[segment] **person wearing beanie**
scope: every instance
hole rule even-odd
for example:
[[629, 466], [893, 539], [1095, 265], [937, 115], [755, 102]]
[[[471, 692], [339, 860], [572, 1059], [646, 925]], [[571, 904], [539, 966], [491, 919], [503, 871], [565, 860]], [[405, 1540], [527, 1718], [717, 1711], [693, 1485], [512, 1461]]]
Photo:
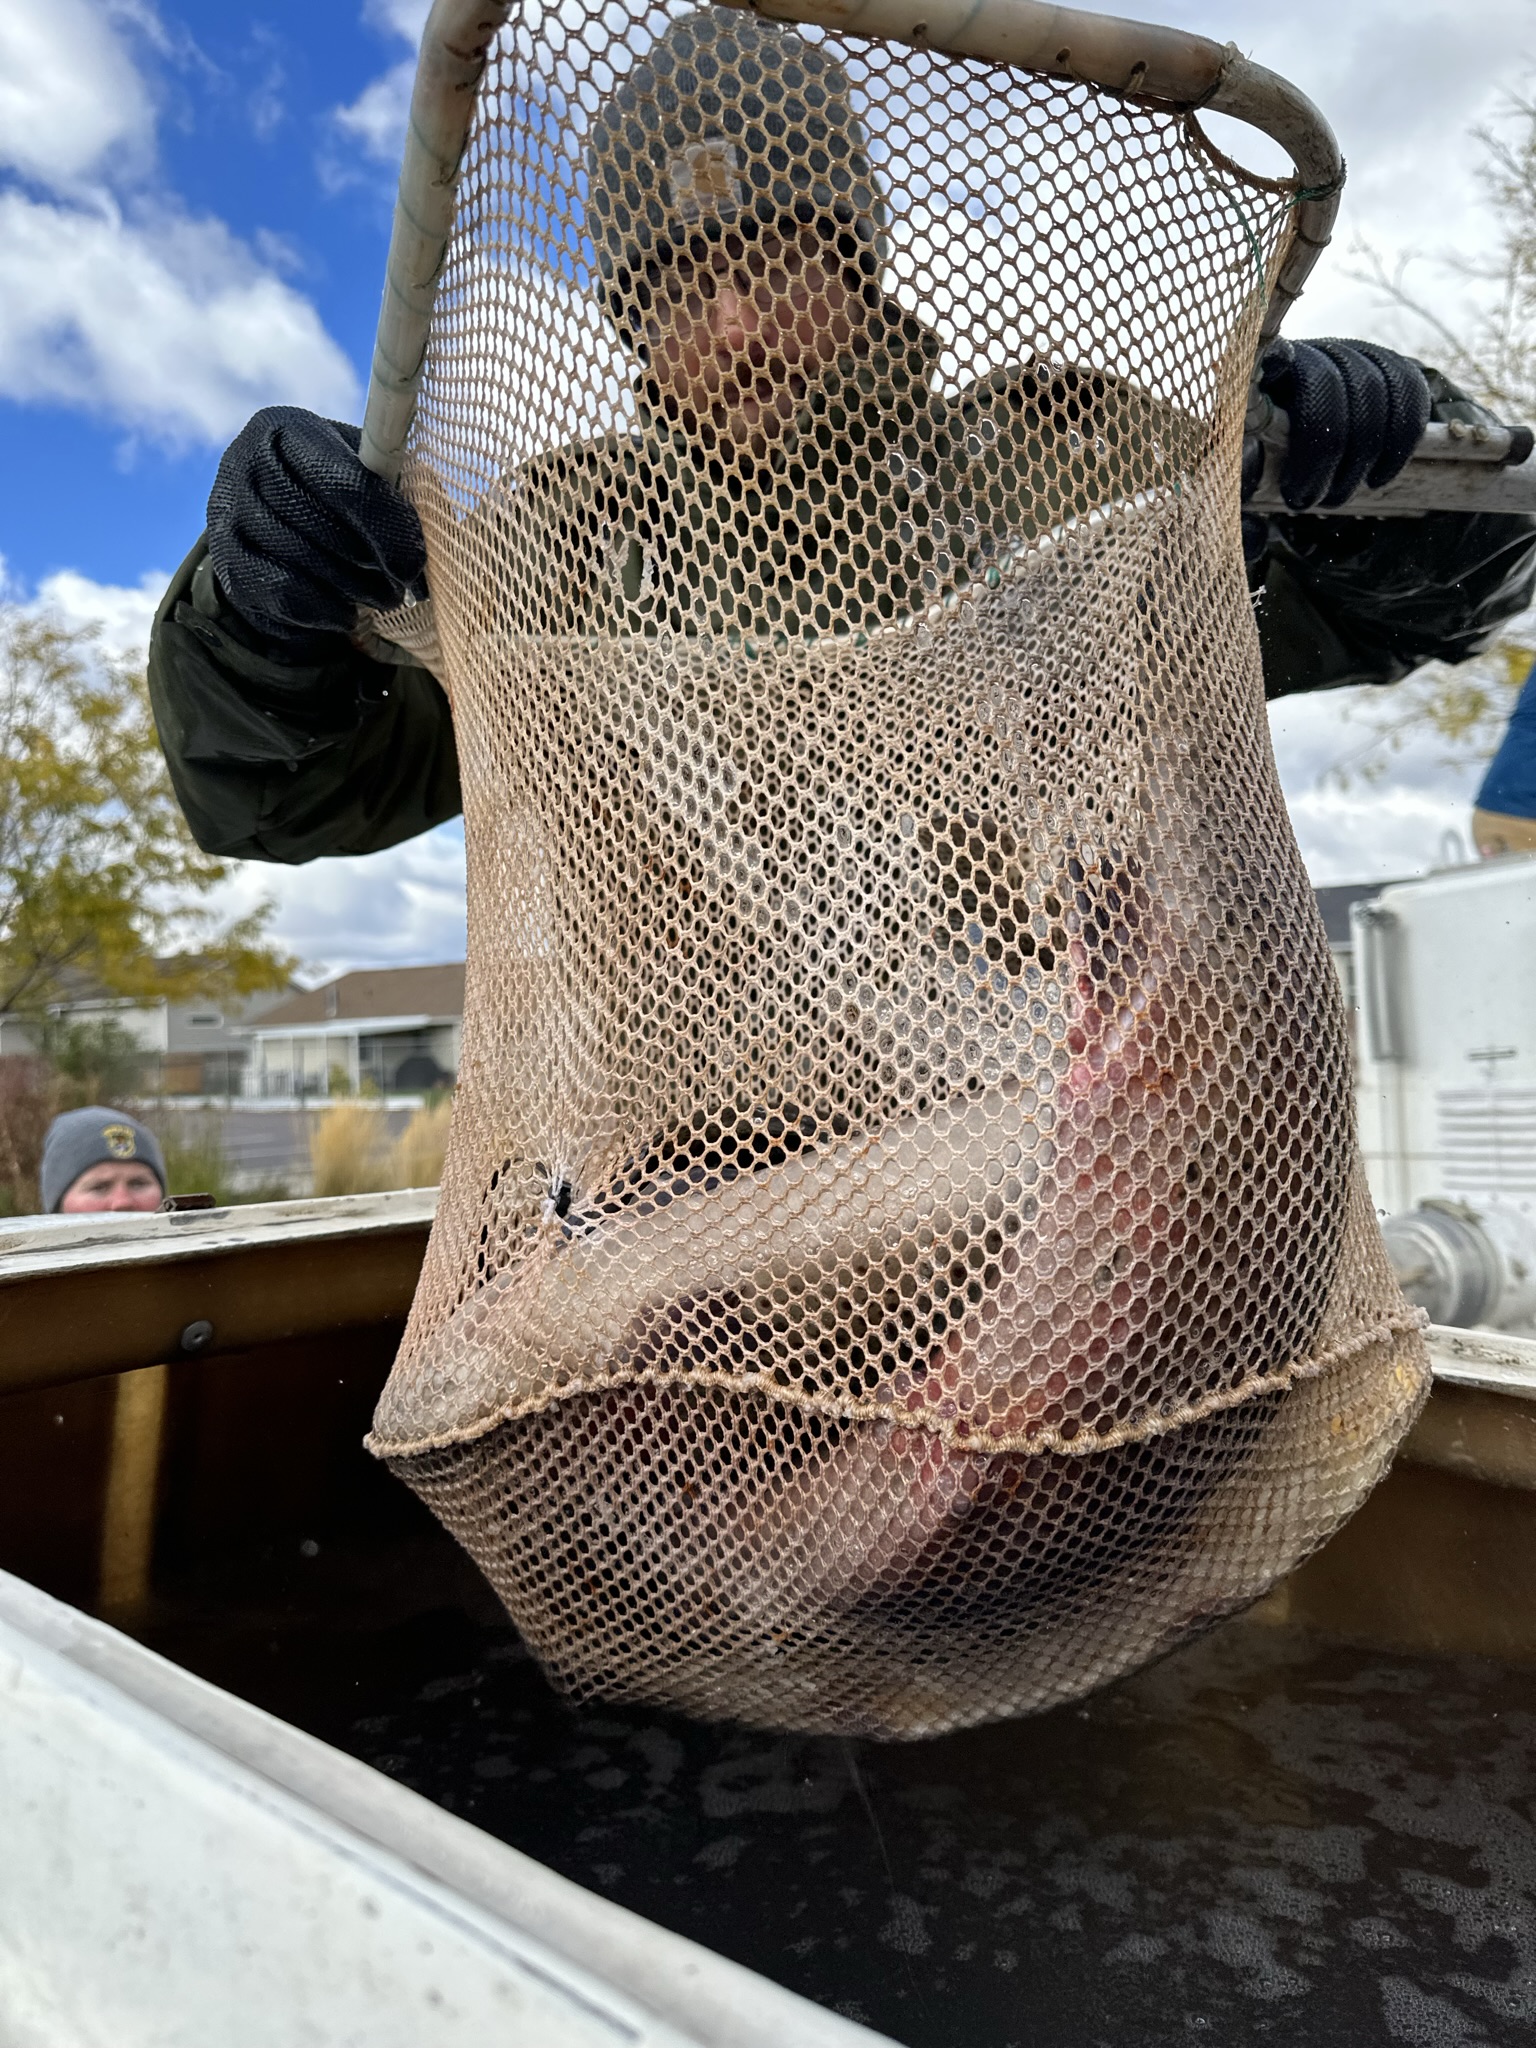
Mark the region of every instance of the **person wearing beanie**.
[[[1093, 404], [1084, 374], [1018, 364], [941, 403], [933, 390], [941, 340], [902, 311], [883, 285], [885, 204], [850, 80], [827, 46], [747, 12], [706, 8], [674, 17], [595, 113], [585, 142], [586, 242], [594, 292], [634, 360], [640, 432], [529, 464], [525, 492], [492, 490], [483, 516], [531, 520], [524, 544], [548, 588], [573, 598], [537, 631], [710, 631], [727, 617], [704, 587], [736, 597], [734, 629], [794, 632], [898, 616], [975, 555], [974, 535], [1018, 525], [973, 471], [950, 488], [974, 433]], [[433, 674], [407, 657], [387, 663], [358, 627], [359, 608], [385, 609], [424, 588], [425, 550], [415, 509], [357, 459], [358, 429], [282, 406], [258, 413], [224, 453], [209, 504], [208, 529], [171, 584], [154, 626], [149, 673], [157, 725], [177, 793], [198, 843], [213, 854], [289, 862], [376, 850], [428, 829], [460, 809], [450, 707]], [[1511, 515], [1430, 514], [1421, 520], [1315, 517], [1305, 507], [1337, 500], [1361, 474], [1379, 486], [1403, 463], [1423, 421], [1489, 418], [1439, 375], [1372, 343], [1278, 343], [1260, 368], [1263, 387], [1292, 414], [1284, 514], [1243, 522], [1269, 695], [1397, 679], [1426, 659], [1465, 660], [1528, 601], [1536, 568], [1536, 521]], [[806, 503], [807, 519], [773, 513], [747, 551], [726, 537], [715, 562], [679, 542], [676, 512], [712, 465], [730, 468], [742, 499], [753, 498], [752, 463], [788, 472], [829, 434], [862, 446], [867, 485], [851, 504]], [[919, 414], [925, 420], [923, 475], [896, 457]]]
[[40, 1177], [43, 1212], [72, 1215], [111, 1212], [152, 1212], [161, 1209], [168, 1191], [163, 1153], [152, 1131], [126, 1111], [93, 1105], [55, 1117], [44, 1141]]

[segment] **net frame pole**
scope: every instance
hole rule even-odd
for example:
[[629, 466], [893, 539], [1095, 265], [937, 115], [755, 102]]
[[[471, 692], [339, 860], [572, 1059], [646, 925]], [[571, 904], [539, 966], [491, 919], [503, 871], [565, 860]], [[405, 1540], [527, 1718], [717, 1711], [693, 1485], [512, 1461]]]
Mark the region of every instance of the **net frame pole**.
[[[1273, 338], [1332, 236], [1346, 168], [1330, 124], [1304, 92], [1237, 49], [1196, 33], [1032, 0], [717, 0], [786, 23], [805, 23], [1035, 71], [1181, 110], [1219, 112], [1259, 129], [1287, 151], [1294, 167], [1295, 236], [1265, 311], [1259, 346]], [[513, 11], [514, 0], [434, 0], [420, 47], [359, 452], [366, 467], [394, 482], [400, 474], [426, 356], [438, 281], [453, 223], [458, 176], [490, 45]], [[1536, 512], [1536, 457], [1501, 468], [1483, 447], [1428, 445], [1428, 435], [1405, 472], [1382, 492], [1359, 491], [1339, 513], [1412, 515], [1435, 508]], [[1269, 477], [1265, 505], [1278, 496]]]
[[[1406, 465], [1389, 483], [1375, 490], [1362, 486], [1340, 506], [1319, 504], [1308, 511], [1327, 517], [1414, 517], [1437, 511], [1528, 514], [1536, 511], [1536, 468], [1530, 427], [1496, 427], [1430, 422]], [[1286, 504], [1279, 486], [1289, 435], [1288, 415], [1264, 401], [1267, 416], [1256, 431], [1265, 451], [1265, 469], [1259, 485], [1244, 502], [1247, 511], [1297, 517]]]
[[435, 0], [422, 35], [415, 78], [359, 451], [364, 466], [391, 481], [398, 480], [416, 407], [441, 268], [454, 221], [459, 172], [490, 47], [512, 11], [513, 0]]
[[788, 23], [799, 22], [1024, 69], [1191, 113], [1205, 109], [1229, 115], [1263, 131], [1287, 151], [1295, 169], [1296, 234], [1266, 311], [1259, 345], [1272, 338], [1331, 236], [1345, 176], [1344, 161], [1329, 123], [1312, 101], [1288, 80], [1245, 57], [1235, 44], [1223, 45], [1198, 34], [1036, 0], [792, 0], [719, 0], [723, 4]]

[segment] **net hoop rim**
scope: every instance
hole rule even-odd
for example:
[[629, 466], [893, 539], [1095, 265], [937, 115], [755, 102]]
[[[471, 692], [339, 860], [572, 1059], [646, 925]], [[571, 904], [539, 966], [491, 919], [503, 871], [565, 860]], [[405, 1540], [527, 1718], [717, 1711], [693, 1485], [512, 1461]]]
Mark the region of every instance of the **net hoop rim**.
[[393, 1441], [374, 1428], [364, 1437], [364, 1447], [385, 1462], [409, 1459], [478, 1442], [506, 1424], [536, 1417], [575, 1399], [611, 1393], [628, 1386], [673, 1385], [727, 1392], [751, 1391], [783, 1406], [835, 1421], [908, 1430], [937, 1439], [949, 1450], [983, 1459], [1004, 1456], [1092, 1456], [1157, 1438], [1270, 1394], [1283, 1393], [1338, 1369], [1369, 1349], [1416, 1338], [1413, 1351], [1423, 1353], [1427, 1313], [1405, 1306], [1402, 1311], [1379, 1318], [1344, 1341], [1233, 1387], [1111, 1431], [1064, 1436], [1059, 1429], [985, 1437], [957, 1429], [956, 1421], [931, 1414], [875, 1412], [814, 1390], [792, 1390], [764, 1373], [701, 1374], [665, 1369], [618, 1371], [599, 1385], [547, 1389], [530, 1398], [508, 1402], [487, 1417], [424, 1437]]
[[[1298, 175], [1280, 186], [1295, 193], [1292, 240], [1266, 306], [1259, 347], [1272, 339], [1330, 237], [1346, 170], [1333, 131], [1313, 101], [1283, 77], [1204, 36], [1030, 0], [722, 0], [776, 21], [806, 24], [1070, 80], [1140, 104], [1189, 113], [1201, 108], [1230, 115], [1266, 133], [1289, 153]], [[458, 178], [491, 45], [514, 12], [514, 0], [435, 0], [422, 34], [361, 436], [360, 459], [374, 473], [398, 482], [416, 409], [438, 285], [455, 217]], [[1273, 190], [1273, 183], [1244, 170], [1242, 176]]]

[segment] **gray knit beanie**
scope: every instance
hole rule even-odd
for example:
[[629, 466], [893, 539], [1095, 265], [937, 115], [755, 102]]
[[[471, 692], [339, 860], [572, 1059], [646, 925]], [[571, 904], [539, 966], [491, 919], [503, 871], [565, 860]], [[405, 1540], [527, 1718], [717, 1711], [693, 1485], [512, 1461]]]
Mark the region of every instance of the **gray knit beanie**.
[[43, 1212], [54, 1213], [74, 1182], [90, 1168], [105, 1163], [141, 1162], [157, 1175], [163, 1194], [166, 1190], [166, 1170], [161, 1147], [151, 1130], [125, 1111], [92, 1105], [60, 1115], [53, 1120], [45, 1139], [40, 1172], [40, 1188]]

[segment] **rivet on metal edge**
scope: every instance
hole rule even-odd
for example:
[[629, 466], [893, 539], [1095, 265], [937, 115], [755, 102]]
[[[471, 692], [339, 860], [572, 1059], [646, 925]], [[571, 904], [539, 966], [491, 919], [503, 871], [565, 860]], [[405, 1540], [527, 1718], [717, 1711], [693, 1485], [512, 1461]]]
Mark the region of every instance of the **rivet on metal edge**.
[[213, 1323], [205, 1319], [191, 1321], [180, 1334], [180, 1348], [184, 1354], [196, 1354], [206, 1349], [212, 1341], [215, 1333]]

